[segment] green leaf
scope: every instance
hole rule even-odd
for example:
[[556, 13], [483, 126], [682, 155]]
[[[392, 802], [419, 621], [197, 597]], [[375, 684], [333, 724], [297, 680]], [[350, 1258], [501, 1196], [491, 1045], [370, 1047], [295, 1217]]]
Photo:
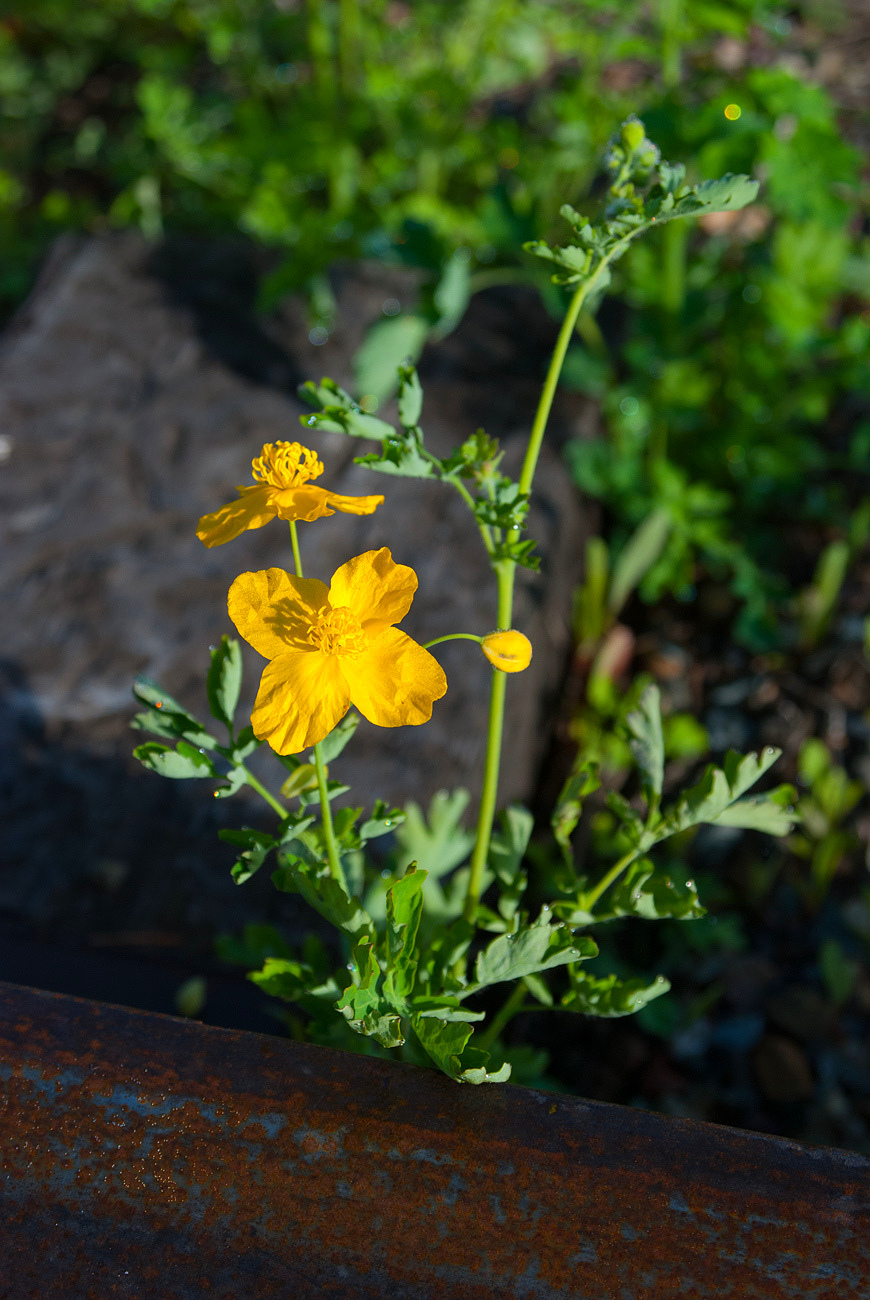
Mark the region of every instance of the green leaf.
[[412, 860], [417, 862], [419, 869], [436, 878], [444, 875], [458, 865], [468, 854], [474, 842], [474, 834], [464, 829], [459, 822], [470, 798], [469, 793], [461, 788], [450, 793], [441, 790], [432, 799], [429, 806], [428, 822], [417, 803], [409, 802], [405, 807], [405, 821], [395, 834], [401, 847], [400, 866], [407, 866]]
[[188, 712], [172, 697], [155, 683], [144, 677], [139, 676], [133, 685], [133, 694], [141, 702], [149, 707], [148, 712], [136, 715], [131, 725], [135, 728], [168, 738], [181, 738], [198, 747], [213, 748], [217, 746], [217, 740], [207, 732], [200, 721]]
[[614, 973], [600, 978], [583, 971], [572, 969], [569, 973], [572, 988], [563, 997], [560, 1004], [564, 1009], [598, 1017], [613, 1018], [632, 1014], [669, 990], [670, 982], [660, 975], [650, 983], [641, 978], [620, 980]]
[[233, 763], [241, 763], [253, 752], [260, 748], [264, 742], [260, 740], [254, 735], [253, 730], [250, 726], [246, 726], [239, 732], [233, 745], [226, 751], [229, 758]]
[[614, 565], [607, 602], [608, 609], [612, 617], [618, 616], [625, 602], [646, 574], [660, 557], [672, 529], [672, 516], [668, 509], [661, 507], [651, 511], [627, 541]]
[[320, 752], [322, 760], [326, 764], [333, 762], [342, 752], [353, 736], [360, 720], [360, 715], [351, 710], [320, 743]]
[[705, 915], [707, 911], [700, 905], [694, 881], [688, 880], [683, 883], [673, 879], [665, 870], [658, 868], [647, 858], [641, 858], [631, 864], [609, 894], [605, 912], [594, 916], [595, 922], [629, 915], [648, 920], [658, 920], [667, 918], [680, 920], [697, 919]]
[[491, 837], [488, 861], [501, 886], [499, 893], [498, 910], [501, 917], [505, 922], [512, 922], [527, 885], [527, 873], [521, 870], [522, 861], [533, 829], [534, 819], [531, 812], [515, 803], [501, 813], [499, 829], [494, 831]]
[[277, 841], [271, 834], [251, 828], [245, 827], [238, 830], [222, 828], [218, 833], [220, 839], [243, 849], [231, 870], [232, 877], [236, 884], [242, 885], [255, 874], [264, 863], [270, 852], [276, 847]]
[[394, 830], [405, 821], [405, 815], [399, 808], [389, 808], [382, 800], [377, 800], [372, 810], [372, 814], [359, 828], [359, 839], [364, 842], [370, 839], [377, 838]]
[[237, 793], [247, 782], [247, 773], [243, 767], [234, 766], [222, 777], [228, 784], [218, 786], [214, 792], [214, 798], [227, 798]]
[[722, 811], [716, 818], [716, 825], [728, 826], [761, 831], [772, 835], [781, 836], [790, 834], [799, 818], [795, 809], [776, 800], [773, 794], [764, 794], [738, 800]]
[[358, 898], [349, 896], [338, 882], [331, 875], [326, 865], [313, 864], [294, 854], [286, 853], [287, 862], [273, 872], [272, 881], [281, 892], [298, 892], [321, 915], [330, 923], [353, 937], [366, 933], [374, 933], [373, 922]]
[[431, 478], [436, 477], [435, 465], [423, 454], [423, 443], [418, 431], [410, 429], [391, 432], [391, 436], [383, 441], [381, 451], [355, 458], [355, 463], [371, 470], [396, 476], [418, 478]]
[[538, 973], [557, 966], [595, 956], [598, 951], [596, 944], [586, 936], [575, 937], [567, 926], [549, 921], [549, 910], [545, 908], [534, 924], [514, 934], [500, 935], [478, 954], [475, 967], [475, 990], [495, 984], [521, 978], [526, 975]]
[[650, 684], [642, 693], [636, 710], [627, 715], [626, 724], [631, 737], [630, 746], [640, 771], [644, 796], [648, 805], [656, 804], [662, 792], [664, 769], [664, 742], [661, 716], [660, 693], [657, 686]]
[[729, 173], [716, 180], [707, 180], [692, 187], [688, 193], [677, 197], [672, 209], [659, 215], [658, 221], [707, 213], [739, 210], [756, 200], [760, 183], [743, 174], [734, 175]]
[[134, 749], [134, 756], [147, 768], [165, 777], [173, 779], [183, 779], [215, 777], [217, 773], [213, 763], [209, 757], [184, 740], [180, 740], [175, 749], [155, 742], [149, 742]]
[[370, 328], [363, 343], [353, 359], [353, 369], [358, 393], [371, 396], [382, 402], [396, 390], [398, 368], [407, 361], [416, 362], [421, 353], [431, 326], [424, 318], [413, 315], [399, 315], [378, 322]]
[[[742, 756], [731, 750], [726, 756], [723, 770], [709, 765], [700, 782], [683, 794], [676, 807], [666, 812], [661, 829], [667, 836], [701, 823], [718, 824], [724, 812], [774, 764], [780, 755], [780, 750], [770, 747], [760, 756], [754, 753]], [[746, 811], [745, 816], [756, 817], [756, 813]], [[720, 824], [741, 824], [725, 821]], [[664, 838], [659, 832], [658, 838]]]
[[468, 1044], [473, 1032], [470, 1025], [440, 1018], [430, 1012], [413, 1016], [413, 1028], [422, 1046], [430, 1057], [443, 1072], [456, 1081], [475, 1084], [506, 1081], [510, 1075], [510, 1066], [506, 1063], [498, 1070], [491, 1073], [486, 1069], [489, 1059], [489, 1053], [469, 1048]]
[[411, 868], [402, 879], [398, 881], [387, 891], [386, 900], [387, 930], [387, 973], [385, 981], [385, 994], [393, 1005], [401, 1007], [413, 989], [419, 955], [415, 947], [423, 903], [422, 888], [426, 876], [424, 872]]
[[418, 426], [422, 410], [423, 393], [415, 366], [399, 366], [398, 411], [400, 423], [407, 428]]
[[439, 335], [444, 336], [456, 328], [465, 312], [470, 297], [471, 279], [470, 258], [465, 250], [458, 250], [446, 263], [440, 280], [434, 294], [434, 304], [440, 316], [435, 327]]
[[601, 783], [597, 775], [598, 762], [584, 759], [569, 776], [561, 790], [557, 803], [551, 818], [551, 824], [556, 841], [560, 846], [567, 863], [573, 866], [573, 855], [571, 849], [570, 839], [580, 819], [584, 800], [590, 795], [600, 788]]
[[212, 716], [222, 723], [232, 732], [234, 715], [240, 695], [242, 676], [242, 662], [240, 645], [238, 641], [223, 635], [220, 643], [212, 653], [206, 684], [209, 707]]

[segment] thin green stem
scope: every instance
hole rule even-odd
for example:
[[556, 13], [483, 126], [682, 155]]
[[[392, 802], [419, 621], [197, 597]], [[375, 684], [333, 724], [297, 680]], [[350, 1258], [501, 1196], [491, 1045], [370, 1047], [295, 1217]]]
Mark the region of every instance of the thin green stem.
[[[507, 675], [498, 669], [493, 669], [489, 711], [484, 775], [474, 849], [472, 853], [464, 911], [465, 919], [471, 920], [479, 903], [496, 807], [501, 751]], [[500, 630], [509, 629], [512, 615], [514, 575], [516, 566], [513, 562], [503, 561], [496, 568], [498, 583], [498, 625]]]
[[489, 1050], [509, 1022], [524, 1009], [526, 990], [521, 979], [482, 1033], [476, 1036], [474, 1045], [483, 1050]]
[[434, 646], [444, 642], [459, 639], [466, 639], [477, 642], [478, 644], [482, 643], [483, 638], [474, 634], [458, 633], [456, 634], [447, 634], [434, 639], [424, 644], [423, 648], [427, 650]]
[[260, 795], [278, 815], [282, 819], [287, 816], [287, 810], [249, 770], [245, 765], [241, 765], [245, 774], [245, 782]]
[[[326, 766], [323, 760], [319, 743], [313, 746], [313, 751], [321, 809], [322, 826], [330, 873], [342, 886], [347, 892], [347, 885], [342, 866], [339, 849], [335, 834], [330, 804], [328, 799]], [[293, 551], [296, 576], [302, 579], [303, 573], [296, 524], [292, 519], [289, 524]]]
[[530, 493], [534, 475], [562, 367], [583, 302], [593, 279], [579, 285], [572, 299], [560, 330], [550, 363], [534, 420], [519, 480], [520, 491], [525, 494]]
[[322, 817], [322, 824], [330, 872], [336, 881], [347, 891], [347, 885], [341, 862], [339, 848], [335, 835], [330, 806], [328, 797], [326, 767], [321, 754], [320, 744], [316, 744], [313, 749]]
[[303, 573], [297, 528], [295, 520], [290, 520], [289, 524], [294, 561], [295, 571], [298, 577], [303, 577]]
[[585, 892], [583, 897], [586, 910], [590, 910], [604, 893], [640, 854], [639, 849], [633, 849], [622, 857], [591, 890]]

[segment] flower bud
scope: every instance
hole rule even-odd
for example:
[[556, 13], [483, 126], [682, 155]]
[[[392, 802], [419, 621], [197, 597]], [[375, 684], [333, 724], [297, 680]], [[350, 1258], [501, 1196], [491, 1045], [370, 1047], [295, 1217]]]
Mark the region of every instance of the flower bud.
[[481, 643], [483, 653], [493, 666], [503, 672], [510, 673], [523, 671], [528, 667], [532, 657], [532, 645], [525, 635], [515, 630], [495, 631], [485, 636]]
[[635, 151], [643, 144], [645, 137], [645, 131], [643, 123], [634, 117], [624, 123], [621, 130], [621, 139], [626, 151], [630, 153]]

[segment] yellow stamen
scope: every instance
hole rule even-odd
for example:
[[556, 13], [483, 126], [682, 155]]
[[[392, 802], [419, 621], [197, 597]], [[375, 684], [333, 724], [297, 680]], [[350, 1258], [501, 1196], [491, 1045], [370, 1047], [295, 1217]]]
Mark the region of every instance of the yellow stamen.
[[352, 656], [359, 654], [365, 647], [367, 643], [360, 621], [348, 607], [340, 606], [336, 608], [328, 608], [316, 618], [309, 631], [308, 638], [311, 644], [323, 653], [331, 655]]
[[277, 489], [299, 487], [323, 474], [325, 466], [312, 451], [297, 442], [281, 442], [264, 444], [261, 455], [252, 461], [252, 472], [255, 479]]

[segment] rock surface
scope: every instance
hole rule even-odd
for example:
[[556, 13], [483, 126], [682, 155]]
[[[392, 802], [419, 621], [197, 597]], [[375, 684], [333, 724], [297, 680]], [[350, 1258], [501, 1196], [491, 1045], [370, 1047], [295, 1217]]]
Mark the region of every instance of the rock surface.
[[[4, 537], [0, 568], [7, 725], [18, 739], [17, 754], [2, 759], [14, 784], [40, 776], [24, 804], [39, 804], [37, 820], [18, 820], [13, 849], [0, 857], [0, 908], [48, 921], [62, 903], [70, 871], [54, 866], [38, 885], [20, 883], [20, 865], [62, 835], [76, 860], [75, 829], [45, 806], [45, 790], [82, 762], [120, 768], [110, 784], [131, 833], [159, 838], [165, 829], [147, 832], [130, 787], [160, 780], [132, 770], [126, 756], [136, 738], [128, 731], [131, 680], [140, 671], [156, 679], [194, 711], [205, 714], [203, 681], [209, 646], [231, 629], [225, 593], [241, 570], [291, 564], [289, 539], [278, 522], [208, 552], [193, 535], [197, 518], [234, 497], [234, 485], [250, 481], [250, 461], [264, 442], [301, 437], [296, 381], [328, 373], [347, 383], [351, 357], [385, 297], [409, 293], [409, 281], [393, 269], [369, 268], [339, 284], [339, 327], [324, 348], [310, 345], [302, 312], [292, 306], [266, 329], [241, 307], [203, 300], [184, 305], [172, 288], [186, 262], [178, 248], [156, 252], [135, 235], [66, 242], [56, 250], [29, 302], [7, 332], [0, 353], [0, 422], [5, 458], [0, 467], [0, 515]], [[474, 525], [458, 496], [440, 485], [385, 478], [352, 465], [361, 444], [312, 432], [309, 436], [328, 467], [323, 482], [341, 492], [385, 492], [386, 502], [371, 519], [338, 515], [300, 529], [306, 574], [325, 579], [352, 554], [383, 545], [418, 572], [420, 590], [402, 628], [422, 641], [458, 629], [485, 633], [495, 624], [493, 583]], [[501, 799], [529, 796], [546, 742], [548, 714], [559, 686], [568, 644], [568, 614], [585, 532], [576, 500], [556, 455], [542, 457], [532, 529], [544, 558], [542, 575], [520, 575], [516, 622], [536, 647], [531, 670], [509, 682], [510, 717]], [[450, 685], [427, 727], [384, 730], [364, 724], [340, 765], [356, 801], [427, 799], [440, 787], [475, 786], [480, 779], [489, 669], [473, 644], [460, 642], [437, 649]], [[423, 422], [435, 447], [447, 447], [471, 433], [469, 379], [457, 373], [446, 344], [429, 364]], [[492, 365], [495, 417], [487, 427], [517, 453], [527, 415], [505, 407], [504, 357]], [[213, 832], [214, 808], [197, 783], [183, 783], [164, 815], [189, 822], [196, 804], [201, 831]], [[111, 859], [135, 865], [139, 849], [103, 807]], [[263, 660], [247, 652], [243, 709], [250, 709]], [[92, 872], [107, 851], [93, 835], [76, 870]], [[144, 906], [139, 923], [158, 924], [158, 916]], [[101, 800], [96, 776], [84, 804]], [[225, 805], [227, 821], [238, 823], [239, 808]], [[154, 791], [143, 799], [154, 815]]]

